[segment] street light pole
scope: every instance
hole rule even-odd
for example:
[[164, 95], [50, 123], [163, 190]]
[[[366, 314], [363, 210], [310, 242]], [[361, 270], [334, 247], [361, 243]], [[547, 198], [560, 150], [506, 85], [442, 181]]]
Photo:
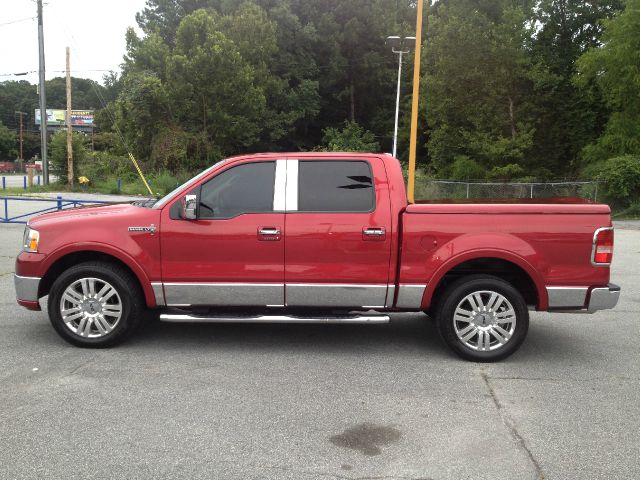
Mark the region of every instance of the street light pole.
[[[398, 65], [397, 90], [396, 95], [395, 121], [394, 125], [393, 146], [392, 154], [394, 158], [397, 157], [397, 141], [399, 121], [399, 107], [400, 99], [401, 81], [402, 69], [403, 55], [410, 52], [411, 43], [415, 42], [415, 37], [407, 37], [402, 39], [397, 36], [387, 37], [387, 43], [392, 46], [392, 52], [399, 56]], [[402, 49], [407, 47], [407, 50]]]
[[45, 82], [45, 66], [44, 43], [43, 27], [42, 0], [37, 0], [38, 26], [39, 58], [39, 93], [40, 113], [41, 123], [40, 121], [41, 135], [41, 150], [43, 174], [43, 182], [45, 185], [49, 184], [49, 172], [47, 154], [47, 120], [46, 105]]

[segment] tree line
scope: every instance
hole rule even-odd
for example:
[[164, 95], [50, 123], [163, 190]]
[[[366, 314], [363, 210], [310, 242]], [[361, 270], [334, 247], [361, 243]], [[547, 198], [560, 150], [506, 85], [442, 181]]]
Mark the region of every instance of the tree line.
[[[97, 116], [103, 148], [119, 155], [129, 148], [148, 169], [173, 172], [198, 170], [223, 157], [252, 151], [291, 151], [321, 149], [391, 151], [398, 60], [384, 40], [388, 35], [412, 36], [415, 26], [415, 0], [150, 0], [136, 18], [143, 35], [129, 29], [121, 75], [109, 75], [104, 86], [90, 86], [102, 109]], [[612, 161], [623, 177], [639, 178], [628, 189], [631, 196], [640, 190], [640, 82], [640, 0], [443, 0], [427, 4], [423, 43], [418, 164], [423, 173], [442, 178], [544, 179], [607, 175]], [[399, 159], [407, 160], [413, 55], [407, 55], [402, 83]], [[0, 85], [0, 105], [5, 103], [3, 92], [11, 82]], [[87, 108], [76, 95], [73, 107]]]

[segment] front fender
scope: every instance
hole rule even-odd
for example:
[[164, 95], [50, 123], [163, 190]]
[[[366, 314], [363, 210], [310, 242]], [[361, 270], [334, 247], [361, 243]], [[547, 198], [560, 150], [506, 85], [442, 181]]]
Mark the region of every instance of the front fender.
[[73, 253], [86, 252], [96, 252], [111, 256], [117, 259], [130, 268], [138, 280], [142, 288], [147, 306], [152, 308], [157, 306], [155, 296], [148, 275], [138, 262], [130, 255], [126, 252], [118, 248], [111, 245], [97, 242], [81, 242], [70, 245], [65, 245], [46, 255], [42, 263], [42, 276], [44, 276], [55, 263], [65, 256]]

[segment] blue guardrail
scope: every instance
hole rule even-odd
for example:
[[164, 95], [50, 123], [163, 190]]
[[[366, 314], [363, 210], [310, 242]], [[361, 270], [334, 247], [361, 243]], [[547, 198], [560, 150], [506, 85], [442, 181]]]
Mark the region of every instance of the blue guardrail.
[[[4, 203], [3, 215], [0, 219], [0, 223], [11, 223], [26, 224], [28, 217], [38, 214], [71, 208], [75, 208], [82, 205], [86, 205], [109, 204], [114, 202], [91, 200], [65, 199], [61, 195], [54, 198], [16, 197], [8, 196], [0, 196], [0, 201]], [[34, 206], [40, 203], [54, 203], [54, 206], [32, 211], [14, 216], [10, 216], [9, 211], [9, 202], [15, 201], [26, 202], [36, 202]]]

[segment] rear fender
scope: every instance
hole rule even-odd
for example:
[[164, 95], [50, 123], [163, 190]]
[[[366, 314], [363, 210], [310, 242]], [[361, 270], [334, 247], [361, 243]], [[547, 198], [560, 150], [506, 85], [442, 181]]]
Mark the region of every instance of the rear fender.
[[[434, 272], [427, 284], [422, 301], [421, 309], [425, 310], [429, 308], [432, 302], [434, 293], [440, 281], [450, 270], [466, 261], [481, 258], [495, 258], [511, 262], [519, 267], [528, 274], [535, 286], [537, 293], [538, 302], [536, 306], [538, 310], [546, 310], [548, 305], [548, 299], [544, 281], [541, 273], [544, 269], [544, 261], [531, 245], [520, 238], [507, 234], [468, 234], [457, 237], [441, 246], [427, 260], [429, 270]], [[495, 248], [498, 244], [502, 248]]]

